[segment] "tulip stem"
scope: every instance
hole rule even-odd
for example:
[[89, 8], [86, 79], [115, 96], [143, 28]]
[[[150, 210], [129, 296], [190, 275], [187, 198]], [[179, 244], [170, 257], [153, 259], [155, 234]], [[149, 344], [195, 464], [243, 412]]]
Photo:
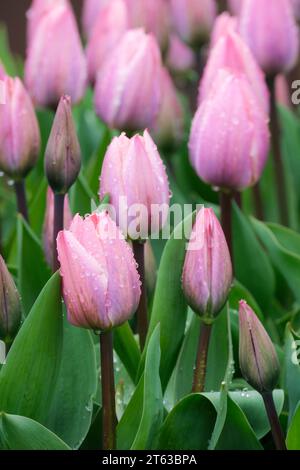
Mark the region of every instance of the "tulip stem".
[[15, 191], [16, 195], [18, 212], [21, 214], [26, 222], [29, 222], [28, 209], [27, 205], [26, 194], [25, 183], [23, 179], [22, 180], [16, 181], [14, 183]]
[[228, 246], [232, 261], [233, 261], [232, 235], [232, 193], [226, 193], [222, 191], [220, 193], [221, 219], [221, 223], [224, 233]]
[[262, 394], [264, 402], [269, 421], [271, 426], [271, 429], [275, 445], [277, 450], [287, 450], [284, 436], [279, 420], [275, 406], [272, 392], [266, 392]]
[[144, 251], [145, 243], [139, 240], [135, 240], [137, 241], [133, 241], [133, 246], [134, 256], [136, 261], [138, 265], [138, 272], [140, 277], [141, 285], [141, 296], [140, 301], [137, 312], [137, 330], [139, 335], [141, 352], [144, 348], [147, 336], [148, 326], [147, 298], [146, 285], [145, 274]]
[[212, 325], [207, 325], [209, 324], [202, 323], [200, 332], [198, 349], [196, 362], [196, 366], [194, 372], [194, 378], [193, 383], [192, 392], [196, 393], [200, 393], [204, 391], [205, 387], [205, 382], [207, 365], [207, 361], [209, 345], [210, 338], [212, 329]]
[[56, 242], [58, 234], [64, 227], [64, 208], [65, 194], [54, 194], [54, 215], [53, 238], [53, 272], [56, 272], [59, 268], [60, 264], [59, 263], [57, 249], [57, 244]]
[[276, 97], [275, 81], [276, 77], [269, 77], [268, 82], [271, 99], [271, 115], [270, 126], [272, 141], [273, 156], [274, 162], [277, 191], [278, 204], [279, 210], [280, 220], [283, 225], [288, 225], [289, 221], [288, 205], [287, 198], [287, 190], [285, 176], [284, 165], [282, 157], [280, 141], [281, 137], [281, 129], [278, 112]]
[[100, 337], [101, 365], [101, 376], [102, 398], [102, 411], [103, 435], [102, 450], [114, 450], [116, 447], [116, 424], [117, 422], [115, 404], [115, 389], [114, 378], [113, 355], [113, 344], [112, 331], [101, 332]]
[[252, 193], [254, 201], [255, 208], [255, 212], [256, 216], [259, 220], [264, 220], [264, 210], [262, 196], [260, 186], [258, 182], [252, 189]]

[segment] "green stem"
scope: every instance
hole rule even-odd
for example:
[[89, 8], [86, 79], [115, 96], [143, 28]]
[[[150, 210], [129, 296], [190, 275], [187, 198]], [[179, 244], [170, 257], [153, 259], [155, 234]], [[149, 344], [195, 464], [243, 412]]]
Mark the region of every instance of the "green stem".
[[65, 194], [54, 194], [54, 215], [53, 238], [53, 272], [56, 272], [60, 266], [58, 258], [57, 247], [57, 242], [56, 242], [58, 234], [64, 227], [64, 208]]
[[146, 342], [148, 327], [148, 322], [147, 299], [146, 283], [145, 274], [145, 268], [144, 251], [145, 243], [138, 240], [133, 242], [133, 246], [134, 256], [138, 266], [138, 272], [140, 277], [141, 285], [141, 296], [140, 301], [137, 312], [137, 328], [139, 336], [140, 341], [140, 345], [141, 351], [143, 350]]
[[277, 450], [287, 450], [284, 436], [279, 420], [276, 410], [275, 406], [272, 392], [266, 392], [262, 394], [267, 414], [269, 420], [274, 441]]
[[232, 261], [233, 263], [233, 258], [232, 235], [232, 193], [220, 192], [220, 196], [221, 218], [221, 223], [229, 249]]
[[209, 345], [212, 328], [211, 324], [209, 325], [202, 322], [200, 332], [198, 349], [197, 353], [196, 364], [194, 372], [194, 376], [193, 383], [192, 392], [197, 393], [202, 393], [205, 389], [205, 381], [206, 377], [207, 361]]
[[254, 201], [255, 210], [256, 216], [259, 220], [264, 220], [264, 209], [262, 197], [259, 183], [257, 183], [252, 189], [252, 193]]
[[103, 426], [102, 424], [103, 435], [102, 450], [114, 450], [116, 447], [116, 422], [117, 424], [115, 405], [115, 390], [114, 379], [113, 356], [113, 344], [112, 331], [102, 332], [100, 335], [101, 365], [101, 376], [102, 398], [102, 414]]
[[18, 211], [23, 217], [26, 221], [27, 222], [29, 222], [28, 209], [27, 205], [26, 194], [25, 183], [23, 179], [18, 181], [17, 182], [16, 180], [14, 184], [17, 202], [17, 205]]

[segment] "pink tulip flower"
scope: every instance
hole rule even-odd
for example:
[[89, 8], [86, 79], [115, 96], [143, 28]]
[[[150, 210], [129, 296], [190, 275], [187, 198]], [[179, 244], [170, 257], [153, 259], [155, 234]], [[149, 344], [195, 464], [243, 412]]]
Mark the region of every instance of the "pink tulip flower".
[[83, 9], [82, 19], [83, 27], [86, 37], [89, 38], [93, 32], [93, 29], [98, 19], [99, 14], [103, 8], [111, 2], [111, 0], [84, 0]]

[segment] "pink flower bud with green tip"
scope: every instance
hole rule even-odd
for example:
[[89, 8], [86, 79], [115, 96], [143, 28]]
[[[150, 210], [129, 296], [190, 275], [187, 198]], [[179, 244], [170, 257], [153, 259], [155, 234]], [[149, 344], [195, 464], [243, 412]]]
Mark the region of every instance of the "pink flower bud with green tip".
[[193, 228], [187, 250], [183, 269], [182, 284], [184, 293], [188, 303], [195, 312], [201, 317], [204, 322], [208, 324], [212, 323], [225, 304], [232, 282], [232, 266], [229, 251], [222, 228], [212, 209], [202, 208], [198, 213]]
[[45, 154], [45, 172], [50, 186], [55, 193], [66, 194], [69, 189], [76, 180], [80, 171], [81, 163], [81, 151], [72, 115], [71, 102], [70, 97], [64, 95], [60, 101], [57, 110], [49, 138]]
[[[46, 209], [43, 227], [43, 246], [45, 257], [49, 266], [53, 267], [53, 238], [54, 216], [54, 194], [52, 190], [48, 186], [46, 205]], [[64, 201], [64, 228], [69, 230], [73, 217], [70, 208], [68, 194]]]
[[268, 76], [272, 76], [282, 72], [286, 72], [292, 69], [297, 60], [299, 51], [299, 34], [292, 6], [291, 0], [278, 0], [274, 1], [266, 0], [243, 0], [243, 4], [240, 15], [239, 28], [241, 35], [248, 45], [260, 66]]
[[[86, 89], [87, 71], [85, 57], [75, 17], [69, 0], [50, 3], [51, 7], [43, 13], [38, 15], [30, 34], [32, 37], [29, 41], [25, 66], [25, 82], [31, 96], [36, 106], [41, 106], [56, 107], [59, 100], [62, 95], [67, 94], [71, 96], [73, 104], [77, 102], [83, 97]], [[32, 7], [31, 14], [35, 13]]]
[[14, 339], [20, 326], [21, 320], [21, 309], [20, 298], [13, 279], [7, 268], [1, 254], [0, 257], [0, 340], [9, 343]]
[[172, 19], [175, 29], [179, 35], [184, 41], [193, 46], [197, 46], [208, 40], [210, 32], [213, 26], [217, 11], [217, 8], [215, 0], [170, 0]]
[[248, 306], [246, 302], [242, 300], [239, 305], [239, 323], [240, 327], [239, 350], [239, 361], [241, 370], [243, 375], [246, 380], [253, 388], [261, 393], [273, 391], [279, 379], [280, 371], [278, 358], [274, 347], [264, 327], [257, 317], [253, 310]]
[[57, 245], [63, 283], [63, 294], [67, 309], [68, 319], [70, 323], [76, 326], [96, 330], [107, 331], [126, 322], [134, 313], [138, 306], [140, 298], [140, 282], [132, 250], [120, 231], [107, 213], [103, 212], [99, 214], [94, 214], [83, 219], [79, 215], [75, 216], [69, 230], [61, 231], [58, 236]]
[[125, 32], [118, 46], [114, 49], [97, 76], [95, 91], [95, 105], [97, 114], [109, 127], [127, 131], [136, 131], [152, 126], [158, 114], [161, 101], [161, 83], [160, 79], [161, 59], [159, 48], [154, 36], [145, 33], [140, 29]]
[[268, 119], [251, 86], [245, 76], [232, 73], [228, 70], [221, 69], [213, 83], [210, 92], [200, 105], [193, 120], [189, 143], [190, 157], [192, 164], [200, 178], [214, 187], [223, 189], [240, 191], [255, 184], [260, 178], [267, 159], [269, 147], [269, 138]]
[[94, 83], [99, 72], [105, 61], [124, 34], [129, 28], [129, 20], [127, 8], [124, 0], [115, 0], [112, 2], [107, 4], [102, 10], [98, 17], [89, 40], [86, 52], [88, 68], [89, 79], [91, 83]]
[[126, 235], [133, 239], [142, 238], [147, 238], [150, 233], [157, 233], [164, 225], [168, 217], [170, 194], [166, 171], [156, 146], [146, 129], [143, 135], [135, 135], [130, 139], [124, 134], [113, 139], [105, 154], [100, 180], [100, 200], [109, 193], [110, 203], [115, 208], [117, 223]]
[[20, 179], [26, 176], [31, 169], [35, 166], [38, 158], [40, 147], [40, 132], [38, 123], [32, 102], [20, 79], [6, 76], [2, 78], [4, 104], [0, 104], [0, 169], [12, 178], [16, 180]]

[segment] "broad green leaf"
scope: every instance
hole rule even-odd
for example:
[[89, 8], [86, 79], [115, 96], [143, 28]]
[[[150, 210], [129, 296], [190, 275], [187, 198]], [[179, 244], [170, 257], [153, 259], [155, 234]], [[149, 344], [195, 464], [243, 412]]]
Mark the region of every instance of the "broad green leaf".
[[235, 275], [239, 282], [247, 288], [251, 292], [255, 299], [263, 310], [269, 308], [273, 298], [275, 287], [275, 281], [273, 269], [267, 256], [263, 248], [257, 239], [250, 222], [248, 218], [244, 216], [236, 204], [234, 204], [233, 217], [233, 235]]
[[300, 234], [297, 232], [287, 227], [277, 224], [272, 223], [268, 223], [267, 226], [272, 232], [278, 241], [285, 249], [294, 253], [300, 255]]
[[39, 241], [23, 218], [19, 215], [18, 220], [17, 234], [18, 232], [18, 285], [21, 296], [23, 309], [26, 315], [27, 315], [31, 308], [51, 274], [49, 268], [46, 263], [43, 251]]
[[98, 378], [97, 373], [94, 345], [91, 338], [91, 333], [87, 330], [70, 325], [64, 314], [63, 346], [62, 349], [62, 358], [58, 375], [53, 393], [53, 397], [45, 425], [57, 435], [72, 448], [78, 448], [81, 444], [87, 433], [91, 424], [93, 404], [93, 398], [96, 392]]
[[9, 44], [9, 39], [7, 29], [5, 25], [6, 24], [1, 23], [0, 28], [0, 56], [2, 64], [3, 64], [8, 75], [14, 76], [18, 75], [20, 71], [18, 65], [16, 58], [13, 55], [10, 49]]
[[300, 431], [299, 433], [300, 427], [300, 401], [292, 419], [290, 426], [288, 430], [287, 439], [286, 441], [288, 450], [300, 450]]
[[155, 329], [150, 339], [147, 351], [144, 374], [143, 395], [143, 408], [138, 430], [131, 448], [133, 450], [139, 450], [148, 449], [152, 447], [157, 436], [158, 431], [162, 423], [163, 417], [163, 399], [159, 373], [161, 353], [160, 348], [160, 326], [158, 325]]
[[213, 405], [207, 398], [200, 394], [191, 394], [182, 399], [173, 409], [167, 417], [160, 431], [157, 448], [163, 450], [207, 450], [216, 419], [216, 412]]
[[2, 368], [0, 374], [0, 411], [29, 417], [43, 424], [47, 418], [60, 365], [61, 358], [63, 325], [62, 318], [61, 287], [60, 275], [56, 273], [48, 282], [42, 291], [21, 328], [9, 352], [6, 363]]
[[286, 249], [279, 241], [267, 225], [254, 219], [253, 224], [256, 232], [266, 248], [272, 262], [275, 267], [282, 275], [292, 291], [296, 299], [300, 302], [300, 291], [299, 287], [300, 283], [300, 254], [296, 254]]
[[115, 329], [113, 334], [114, 340], [114, 347], [117, 353], [125, 367], [130, 376], [133, 381], [135, 381], [141, 356], [139, 348], [129, 324], [126, 323], [121, 326]]
[[235, 280], [229, 294], [229, 300], [230, 308], [234, 310], [239, 310], [239, 300], [245, 300], [248, 304], [255, 312], [260, 319], [263, 320], [264, 316], [258, 304], [249, 290], [236, 280]]
[[63, 442], [60, 438], [39, 423], [26, 417], [1, 413], [0, 414], [0, 450], [70, 450], [67, 444]]
[[94, 195], [82, 173], [81, 173], [78, 178], [76, 182], [73, 186], [70, 191], [70, 206], [73, 214], [78, 213], [82, 216], [90, 213], [91, 206], [91, 202], [94, 198]]
[[285, 358], [284, 377], [285, 387], [287, 391], [289, 403], [289, 422], [293, 416], [300, 399], [300, 364], [299, 360], [300, 340], [299, 338], [295, 338], [290, 328], [290, 325], [287, 325], [285, 335]]
[[37, 236], [41, 237], [43, 224], [44, 222], [46, 207], [46, 203], [47, 183], [45, 177], [41, 182], [34, 196], [31, 200], [29, 208], [29, 212], [30, 226], [31, 228]]
[[[161, 330], [161, 367], [160, 372], [163, 390], [165, 389], [173, 370], [184, 335], [187, 311], [187, 305], [182, 290], [181, 284], [182, 272], [185, 256], [187, 239], [190, 235], [188, 228], [192, 229], [192, 224], [195, 214], [190, 214], [184, 221], [178, 224], [165, 247], [160, 264], [154, 297], [152, 311], [147, 340], [147, 344], [151, 335], [157, 325], [160, 324]], [[142, 365], [145, 358], [145, 352], [142, 359]]]
[[141, 377], [132, 397], [126, 408], [124, 413], [117, 427], [117, 450], [126, 450], [130, 449], [134, 441], [141, 420], [143, 408], [144, 377], [144, 373]]
[[102, 408], [98, 405], [94, 403], [93, 412], [93, 419], [88, 433], [79, 450], [96, 450], [98, 451], [102, 449]]

